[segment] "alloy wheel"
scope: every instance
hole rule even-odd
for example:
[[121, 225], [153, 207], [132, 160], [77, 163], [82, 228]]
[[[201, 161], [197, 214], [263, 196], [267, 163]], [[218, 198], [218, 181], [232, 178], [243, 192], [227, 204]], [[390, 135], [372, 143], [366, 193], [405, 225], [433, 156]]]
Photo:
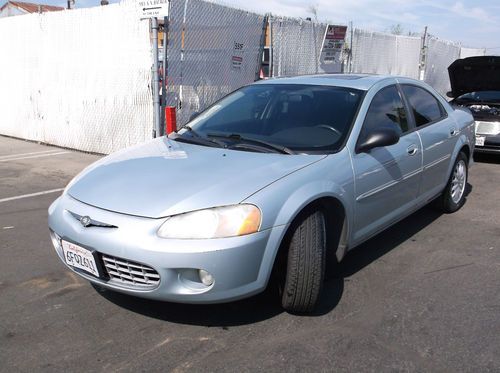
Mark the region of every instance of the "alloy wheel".
[[458, 204], [464, 194], [466, 182], [466, 166], [464, 161], [460, 160], [455, 166], [453, 173], [453, 175], [450, 192], [452, 200], [455, 204]]

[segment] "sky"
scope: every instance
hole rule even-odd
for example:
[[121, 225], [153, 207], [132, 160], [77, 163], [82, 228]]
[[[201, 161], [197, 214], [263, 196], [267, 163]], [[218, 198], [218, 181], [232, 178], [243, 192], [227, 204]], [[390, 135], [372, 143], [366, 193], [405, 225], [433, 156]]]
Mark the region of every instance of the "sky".
[[[427, 25], [429, 33], [440, 38], [459, 42], [468, 47], [488, 47], [488, 54], [500, 54], [500, 0], [470, 0], [466, 1], [446, 0], [352, 0], [238, 0], [214, 0], [219, 3], [261, 13], [267, 13], [304, 18], [308, 17], [315, 18], [310, 10], [311, 6], [317, 8], [317, 16], [319, 20], [337, 24], [347, 24], [352, 20], [354, 27], [375, 31], [389, 31], [393, 25], [400, 24], [405, 32], [422, 32]], [[75, 0], [77, 7], [95, 6], [100, 4], [100, 0]], [[58, 5], [66, 5], [66, 0], [40, 0], [47, 4]], [[111, 4], [118, 0], [110, 0]]]

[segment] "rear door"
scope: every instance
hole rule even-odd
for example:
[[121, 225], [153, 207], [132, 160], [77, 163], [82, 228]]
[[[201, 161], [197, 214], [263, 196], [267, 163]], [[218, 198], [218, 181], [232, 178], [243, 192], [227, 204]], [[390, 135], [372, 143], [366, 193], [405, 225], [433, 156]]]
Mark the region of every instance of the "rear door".
[[458, 127], [453, 119], [449, 117], [446, 111], [437, 98], [431, 92], [424, 88], [416, 85], [408, 84], [401, 84], [400, 86], [408, 105], [410, 109], [410, 116], [415, 125], [422, 142], [423, 152], [423, 164], [422, 177], [419, 195], [419, 200], [426, 200], [433, 197], [437, 194], [442, 191], [449, 177], [448, 172], [452, 154], [459, 131]]
[[413, 129], [408, 118], [408, 114], [399, 90], [396, 85], [390, 85], [380, 90], [373, 98], [365, 117], [362, 129], [359, 136], [358, 143], [375, 127], [394, 126], [399, 130], [401, 136], [398, 143], [390, 146], [374, 148], [365, 153], [352, 152], [352, 158], [355, 180], [356, 194], [354, 228], [354, 243], [362, 241], [412, 211], [418, 194], [422, 161], [420, 140], [417, 133]]

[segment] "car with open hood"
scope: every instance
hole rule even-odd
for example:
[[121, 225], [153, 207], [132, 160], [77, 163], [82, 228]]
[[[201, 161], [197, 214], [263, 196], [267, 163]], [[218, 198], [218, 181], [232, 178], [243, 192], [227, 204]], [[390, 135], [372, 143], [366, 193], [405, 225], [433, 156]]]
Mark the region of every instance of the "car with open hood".
[[454, 212], [464, 204], [469, 163], [474, 147], [474, 121], [469, 112], [457, 110], [425, 83], [411, 79], [388, 76], [331, 74], [265, 80], [241, 88], [212, 105], [176, 132], [112, 154], [91, 165], [71, 181], [61, 196], [50, 206], [48, 220], [52, 241], [58, 256], [69, 269], [98, 286], [140, 297], [183, 303], [220, 303], [251, 296], [271, 285], [279, 289], [283, 308], [293, 312], [311, 312], [319, 301], [327, 263], [340, 261], [348, 251], [432, 201], [446, 212]]
[[447, 95], [453, 99], [452, 104], [463, 107], [468, 108], [474, 117], [475, 121], [476, 133], [475, 152], [500, 154], [500, 56], [476, 56], [457, 60], [448, 67], [451, 86], [451, 90]]

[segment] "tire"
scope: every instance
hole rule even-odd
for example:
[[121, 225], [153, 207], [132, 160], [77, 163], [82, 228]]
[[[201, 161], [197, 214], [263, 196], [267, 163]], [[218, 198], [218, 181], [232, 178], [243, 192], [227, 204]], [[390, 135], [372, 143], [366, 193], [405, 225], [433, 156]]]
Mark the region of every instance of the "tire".
[[442, 194], [437, 200], [439, 209], [446, 213], [453, 213], [462, 207], [465, 201], [465, 194], [468, 176], [468, 157], [462, 152], [460, 152], [457, 157], [453, 166], [451, 174], [447, 184]]
[[305, 214], [292, 227], [293, 231], [289, 245], [287, 261], [286, 274], [282, 291], [282, 305], [285, 310], [294, 313], [307, 313], [313, 311], [319, 300], [324, 279], [326, 256], [326, 239], [325, 216], [320, 210], [315, 210]]

